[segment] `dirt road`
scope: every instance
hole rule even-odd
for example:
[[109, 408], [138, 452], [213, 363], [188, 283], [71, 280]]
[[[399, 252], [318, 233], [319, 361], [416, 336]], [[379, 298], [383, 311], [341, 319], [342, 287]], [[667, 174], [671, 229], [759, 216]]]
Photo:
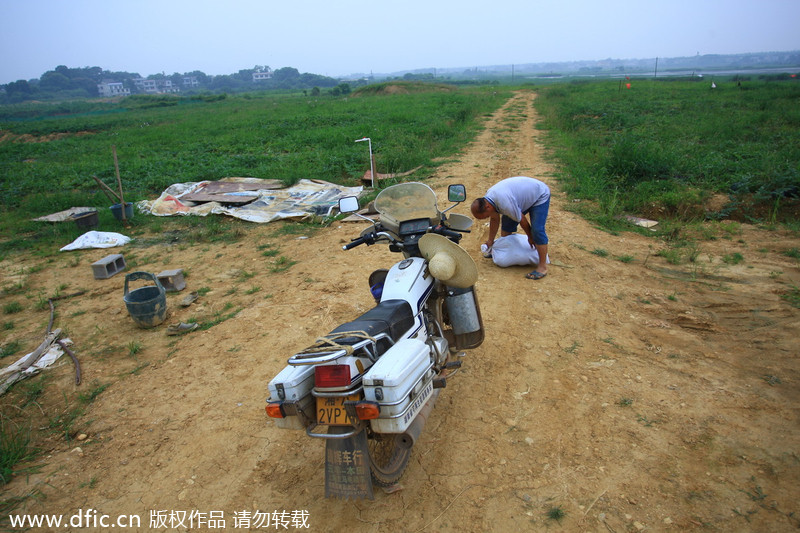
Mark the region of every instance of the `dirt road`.
[[[59, 302], [58, 326], [67, 329], [84, 356], [85, 385], [75, 388], [69, 363], [53, 371], [47, 382], [49, 419], [63, 397], [109, 384], [68, 428], [72, 441], [53, 433], [38, 474], [17, 477], [6, 489], [7, 496], [39, 491], [42, 498], [27, 498], [16, 512], [65, 515], [91, 508], [111, 517], [137, 515], [143, 530], [211, 530], [223, 520], [228, 530], [275, 530], [276, 510], [308, 525], [310, 531], [726, 531], [795, 531], [800, 525], [800, 387], [797, 340], [800, 336], [800, 313], [780, 296], [800, 282], [799, 262], [783, 253], [800, 245], [787, 234], [744, 225], [708, 224], [710, 239], [700, 241], [692, 262], [673, 265], [657, 254], [665, 244], [630, 232], [611, 236], [571, 213], [543, 153], [531, 92], [519, 92], [487, 122], [485, 132], [453, 163], [445, 165], [428, 181], [443, 202], [447, 183], [464, 182], [472, 199], [501, 178], [522, 174], [546, 180], [554, 190], [548, 227], [552, 265], [547, 279], [526, 281], [524, 267], [498, 268], [478, 253], [488, 229], [481, 223], [462, 243], [479, 265], [478, 293], [486, 326], [486, 342], [467, 356], [461, 373], [449, 382], [413, 453], [399, 492], [377, 493], [374, 501], [345, 502], [324, 500], [323, 443], [299, 433], [277, 429], [264, 413], [265, 386], [291, 353], [371, 306], [366, 274], [397, 259], [387, 250], [363, 246], [344, 253], [340, 247], [363, 228], [348, 222], [305, 234], [277, 234], [275, 225], [255, 226], [237, 243], [190, 246], [179, 243], [129, 251], [145, 269], [186, 268], [189, 288], [210, 287], [189, 309], [177, 306], [184, 294], [170, 295], [171, 322], [215, 315], [222, 321], [214, 327], [177, 338], [135, 328], [122, 303], [122, 275], [97, 283], [87, 265], [108, 253], [96, 250], [62, 257], [28, 273], [25, 282], [50, 294], [66, 279], [72, 288], [90, 289], [86, 296]], [[4, 283], [43, 261], [32, 257], [19, 264], [1, 263]], [[263, 251], [273, 249], [296, 264], [285, 270]], [[32, 338], [42, 330], [46, 312], [30, 316]], [[305, 529], [289, 520], [287, 530]], [[468, 203], [454, 210], [468, 215]]]

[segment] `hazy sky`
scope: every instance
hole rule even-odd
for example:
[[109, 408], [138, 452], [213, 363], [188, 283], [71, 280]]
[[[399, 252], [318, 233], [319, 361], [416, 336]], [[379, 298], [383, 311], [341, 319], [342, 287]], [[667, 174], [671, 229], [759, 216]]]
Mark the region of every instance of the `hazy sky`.
[[388, 73], [403, 70], [602, 59], [625, 59], [800, 50], [800, 0], [501, 0], [494, 2], [467, 0], [281, 0], [0, 0], [0, 83], [34, 78], [61, 65], [150, 74], [201, 71], [210, 74], [228, 74], [257, 65], [295, 68], [299, 71], [334, 76], [356, 73]]

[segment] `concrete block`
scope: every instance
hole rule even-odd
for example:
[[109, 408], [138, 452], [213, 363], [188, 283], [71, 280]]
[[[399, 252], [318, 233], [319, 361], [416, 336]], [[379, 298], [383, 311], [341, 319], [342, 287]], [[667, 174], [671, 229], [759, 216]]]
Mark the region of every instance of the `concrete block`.
[[157, 275], [159, 281], [167, 292], [177, 292], [183, 290], [186, 286], [183, 274], [183, 269], [174, 269], [172, 270], [167, 270], [163, 271]]
[[95, 279], [107, 279], [120, 272], [126, 268], [126, 264], [124, 258], [121, 254], [111, 254], [97, 261], [91, 265]]

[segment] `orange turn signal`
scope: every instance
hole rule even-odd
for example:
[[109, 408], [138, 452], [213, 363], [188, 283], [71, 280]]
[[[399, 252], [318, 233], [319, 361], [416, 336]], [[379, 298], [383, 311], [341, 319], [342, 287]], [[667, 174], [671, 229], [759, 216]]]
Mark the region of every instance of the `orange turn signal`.
[[284, 418], [284, 415], [281, 403], [268, 403], [266, 407], [266, 412], [269, 417], [274, 418]]
[[375, 419], [379, 417], [380, 411], [380, 407], [379, 403], [362, 401], [355, 404], [355, 408], [357, 417], [361, 420], [366, 420]]

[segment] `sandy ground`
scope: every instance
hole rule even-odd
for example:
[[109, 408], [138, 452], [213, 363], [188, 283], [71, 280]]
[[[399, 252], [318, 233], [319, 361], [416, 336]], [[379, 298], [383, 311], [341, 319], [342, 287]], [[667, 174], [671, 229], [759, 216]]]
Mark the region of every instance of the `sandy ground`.
[[[122, 301], [124, 275], [94, 281], [89, 265], [110, 251], [94, 250], [0, 263], [2, 285], [22, 282], [46, 295], [83, 289], [87, 294], [58, 301], [56, 326], [66, 329], [83, 364], [84, 383], [76, 388], [69, 359], [45, 374], [45, 393], [37, 399], [42, 423], [65, 428], [72, 438], [50, 431], [37, 473], [19, 476], [4, 488], [4, 498], [28, 495], [13, 513], [72, 515], [90, 508], [112, 520], [138, 517], [142, 530], [207, 531], [223, 524], [230, 530], [390, 531], [794, 531], [800, 526], [800, 452], [798, 348], [800, 313], [780, 296], [800, 282], [798, 261], [781, 253], [800, 246], [795, 236], [746, 225], [707, 225], [716, 238], [697, 242], [695, 261], [673, 265], [657, 254], [666, 244], [631, 232], [611, 236], [571, 213], [543, 153], [531, 92], [520, 92], [486, 122], [485, 132], [457, 158], [428, 179], [444, 206], [446, 184], [464, 182], [472, 199], [501, 178], [524, 174], [548, 181], [554, 192], [548, 228], [553, 265], [544, 281], [525, 280], [526, 267], [500, 269], [479, 254], [488, 229], [482, 222], [461, 242], [479, 265], [478, 293], [486, 328], [486, 342], [466, 356], [461, 373], [449, 381], [412, 455], [400, 492], [377, 492], [374, 502], [324, 500], [323, 443], [300, 432], [280, 430], [264, 414], [267, 383], [295, 350], [371, 307], [366, 278], [373, 268], [387, 267], [399, 258], [384, 247], [360, 247], [345, 253], [340, 247], [363, 228], [359, 223], [343, 223], [305, 233], [275, 233], [283, 224], [249, 226], [239, 242], [192, 245], [180, 242], [122, 249], [144, 270], [186, 269], [188, 290], [168, 296], [170, 318], [154, 331], [136, 328]], [[29, 311], [32, 302], [15, 320], [14, 337], [35, 348], [47, 324], [48, 310]], [[211, 328], [178, 337], [164, 335], [168, 322], [222, 318], [239, 309], [239, 313]], [[72, 423], [53, 424], [57, 415], [67, 416], [79, 393], [87, 394], [108, 385]], [[4, 415], [13, 416], [25, 399], [20, 385], [2, 398]], [[186, 292], [210, 287], [189, 309], [178, 305]], [[281, 272], [280, 255], [297, 263]], [[736, 252], [744, 257], [740, 263], [722, 261]], [[57, 531], [113, 530], [87, 526]], [[264, 250], [279, 250], [279, 256], [265, 257]], [[454, 210], [468, 215], [468, 203]]]

